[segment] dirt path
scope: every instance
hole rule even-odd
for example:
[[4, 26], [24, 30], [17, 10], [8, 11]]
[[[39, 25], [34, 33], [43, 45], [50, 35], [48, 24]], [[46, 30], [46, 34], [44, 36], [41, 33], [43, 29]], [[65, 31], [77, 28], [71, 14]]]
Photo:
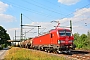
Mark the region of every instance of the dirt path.
[[2, 50], [0, 50], [0, 60], [3, 60], [6, 52], [8, 49], [6, 48]]

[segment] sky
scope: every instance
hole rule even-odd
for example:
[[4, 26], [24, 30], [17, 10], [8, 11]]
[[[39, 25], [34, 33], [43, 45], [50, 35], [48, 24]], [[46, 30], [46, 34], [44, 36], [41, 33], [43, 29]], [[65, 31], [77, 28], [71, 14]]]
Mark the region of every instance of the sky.
[[[55, 22], [50, 23], [52, 22], [50, 21], [58, 21], [60, 22], [60, 26], [70, 26], [70, 20], [72, 21], [73, 31], [73, 33], [77, 33], [78, 32], [80, 34], [87, 34], [88, 31], [90, 31], [90, 0], [0, 0], [0, 25], [4, 27], [7, 31], [7, 32], [10, 36], [11, 39], [15, 39], [15, 29], [16, 31], [16, 35], [18, 40], [20, 37], [20, 30], [21, 12], [22, 14], [22, 21], [23, 23], [21, 24], [26, 25], [41, 26], [39, 30], [40, 34], [48, 31], [55, 28], [54, 26], [57, 26], [57, 23]], [[38, 31], [37, 27], [23, 26], [23, 35], [27, 37], [25, 38], [34, 37], [38, 35], [38, 34], [37, 30]]]

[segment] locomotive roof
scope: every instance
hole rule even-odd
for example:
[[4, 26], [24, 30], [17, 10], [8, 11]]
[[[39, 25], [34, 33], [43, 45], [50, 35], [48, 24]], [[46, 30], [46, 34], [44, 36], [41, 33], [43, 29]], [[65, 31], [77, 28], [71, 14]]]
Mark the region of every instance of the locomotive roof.
[[56, 29], [51, 29], [49, 32], [60, 30], [69, 30], [71, 29], [62, 28], [58, 28]]
[[[40, 36], [53, 32], [57, 31], [58, 30], [69, 30], [70, 32], [70, 29], [62, 28], [58, 28], [56, 29], [51, 29], [50, 31], [46, 32], [42, 33], [44, 34], [38, 35]], [[37, 35], [36, 37], [38, 37]]]

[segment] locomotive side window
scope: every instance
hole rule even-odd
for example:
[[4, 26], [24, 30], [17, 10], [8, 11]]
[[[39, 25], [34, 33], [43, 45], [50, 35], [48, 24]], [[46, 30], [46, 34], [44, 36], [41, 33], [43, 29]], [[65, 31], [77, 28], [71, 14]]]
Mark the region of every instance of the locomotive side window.
[[52, 32], [51, 34], [51, 39], [52, 37]]
[[60, 30], [58, 31], [60, 36], [71, 36], [71, 32], [66, 30]]

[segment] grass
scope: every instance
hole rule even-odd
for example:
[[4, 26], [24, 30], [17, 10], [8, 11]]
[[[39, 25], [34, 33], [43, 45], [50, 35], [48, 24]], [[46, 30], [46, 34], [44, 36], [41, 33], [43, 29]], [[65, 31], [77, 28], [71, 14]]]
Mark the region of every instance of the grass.
[[34, 51], [27, 49], [15, 47], [12, 47], [7, 53], [4, 60], [66, 60], [66, 58], [57, 56], [51, 55], [45, 53]]

